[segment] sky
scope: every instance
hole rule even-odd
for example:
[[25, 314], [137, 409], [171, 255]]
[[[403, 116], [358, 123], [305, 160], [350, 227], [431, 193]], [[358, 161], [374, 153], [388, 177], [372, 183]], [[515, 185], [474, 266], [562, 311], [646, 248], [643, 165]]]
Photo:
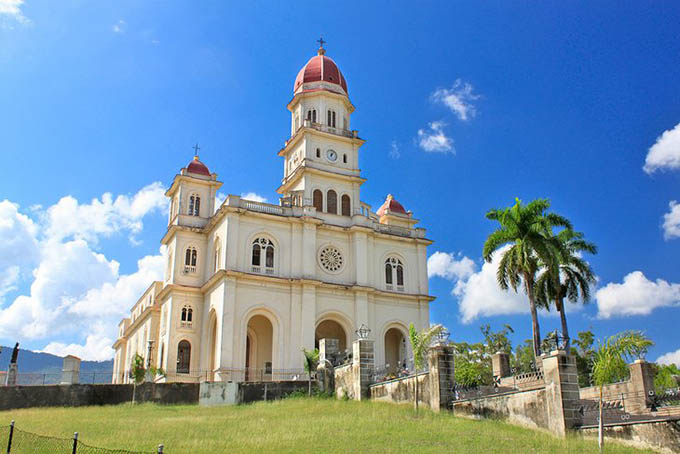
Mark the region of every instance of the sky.
[[[109, 359], [118, 323], [152, 280], [162, 278], [164, 259], [159, 240], [165, 231], [168, 205], [163, 194], [179, 169], [188, 163], [198, 142], [201, 160], [225, 182], [220, 194], [237, 194], [276, 203], [283, 164], [277, 153], [290, 133], [289, 103], [296, 73], [316, 51], [319, 36], [347, 79], [350, 99], [356, 107], [351, 124], [367, 142], [361, 149], [362, 200], [377, 208], [389, 192], [417, 217], [434, 244], [428, 248], [432, 322], [446, 324], [454, 341], [480, 342], [480, 325], [490, 324], [493, 330], [511, 324], [515, 345], [532, 336], [526, 295], [500, 291], [495, 282], [495, 262], [484, 264], [481, 245], [496, 226], [484, 216], [489, 209], [545, 197], [599, 248], [599, 254], [587, 257], [599, 279], [589, 304], [568, 304], [570, 334], [591, 328], [598, 339], [628, 329], [644, 330], [655, 342], [648, 359], [680, 363], [680, 141], [680, 4], [669, 1], [531, 2], [527, 1], [383, 2], [284, 2], [168, 1], [0, 0], [0, 154], [7, 166], [0, 179], [0, 343], [91, 359]], [[555, 312], [539, 314], [543, 334], [560, 327]]]

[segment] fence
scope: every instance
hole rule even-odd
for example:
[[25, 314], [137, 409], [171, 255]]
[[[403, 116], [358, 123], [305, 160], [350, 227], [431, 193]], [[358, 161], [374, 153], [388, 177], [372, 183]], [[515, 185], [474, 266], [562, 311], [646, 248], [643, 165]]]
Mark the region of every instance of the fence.
[[[56, 385], [61, 383], [62, 379], [62, 373], [19, 373], [17, 376], [17, 385], [26, 386]], [[83, 372], [81, 371], [79, 375], [79, 382], [82, 384], [107, 384], [112, 382], [114, 375], [112, 372]]]
[[61, 438], [42, 435], [18, 429], [15, 427], [15, 423], [13, 420], [9, 426], [3, 425], [0, 430], [3, 439], [7, 440], [7, 454], [162, 454], [164, 449], [162, 444], [154, 451], [137, 451], [122, 449], [113, 449], [97, 447], [86, 444], [80, 440], [77, 432], [70, 438]]

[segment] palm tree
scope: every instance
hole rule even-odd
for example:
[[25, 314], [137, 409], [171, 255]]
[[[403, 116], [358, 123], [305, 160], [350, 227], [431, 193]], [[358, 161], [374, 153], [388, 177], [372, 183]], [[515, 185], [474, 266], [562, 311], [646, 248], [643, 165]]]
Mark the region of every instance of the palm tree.
[[308, 396], [311, 397], [312, 375], [314, 370], [315, 371], [319, 361], [319, 350], [316, 348], [312, 350], [307, 350], [303, 347], [302, 350], [304, 357], [304, 368], [308, 375]]
[[583, 233], [574, 231], [570, 229], [564, 229], [556, 235], [556, 239], [561, 243], [560, 253], [557, 261], [552, 261], [542, 268], [542, 272], [537, 279], [535, 293], [538, 304], [548, 309], [553, 301], [559, 313], [561, 320], [562, 332], [565, 342], [564, 348], [568, 353], [570, 349], [570, 338], [568, 332], [564, 303], [565, 298], [575, 303], [581, 298], [584, 303], [590, 300], [591, 287], [596, 281], [595, 275], [589, 264], [581, 258], [581, 252], [587, 252], [593, 255], [597, 253], [596, 245], [585, 240]]
[[592, 378], [595, 385], [599, 387], [599, 408], [598, 441], [600, 452], [602, 452], [604, 440], [603, 439], [603, 386], [618, 379], [627, 366], [627, 361], [644, 354], [654, 343], [641, 332], [637, 331], [628, 331], [617, 334], [606, 339], [604, 343], [600, 343], [597, 350], [595, 351], [592, 369]]
[[418, 412], [419, 404], [419, 389], [417, 372], [423, 367], [427, 350], [430, 346], [435, 336], [436, 336], [445, 328], [440, 324], [434, 325], [425, 330], [418, 332], [412, 322], [409, 326], [409, 338], [412, 349], [415, 372], [414, 380], [415, 382], [415, 408]]
[[517, 198], [513, 206], [502, 209], [492, 209], [486, 215], [487, 219], [496, 221], [501, 225], [487, 237], [483, 250], [484, 261], [491, 262], [494, 252], [506, 245], [511, 245], [503, 254], [497, 270], [497, 280], [501, 289], [506, 290], [511, 286], [515, 292], [522, 281], [529, 301], [532, 323], [534, 355], [539, 356], [541, 339], [534, 293], [536, 274], [540, 263], [552, 265], [557, 259], [561, 245], [551, 232], [554, 227], [571, 228], [571, 223], [564, 217], [546, 211], [551, 207], [548, 199], [536, 199], [525, 205]]

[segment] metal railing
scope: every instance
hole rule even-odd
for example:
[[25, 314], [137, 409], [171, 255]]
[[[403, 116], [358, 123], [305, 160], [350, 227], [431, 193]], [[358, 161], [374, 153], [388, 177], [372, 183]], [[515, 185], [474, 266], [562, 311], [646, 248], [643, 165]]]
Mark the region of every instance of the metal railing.
[[267, 214], [280, 215], [284, 215], [284, 208], [280, 206], [247, 200], [241, 198], [239, 206], [243, 208], [248, 210]]
[[112, 449], [92, 446], [81, 441], [78, 432], [75, 432], [72, 438], [62, 438], [43, 435], [21, 430], [15, 427], [15, 420], [8, 426], [5, 425], [0, 427], [0, 432], [7, 443], [6, 454], [38, 453], [61, 454], [163, 454], [164, 450], [163, 444], [158, 445], [157, 449], [153, 451], [136, 451], [116, 448]]

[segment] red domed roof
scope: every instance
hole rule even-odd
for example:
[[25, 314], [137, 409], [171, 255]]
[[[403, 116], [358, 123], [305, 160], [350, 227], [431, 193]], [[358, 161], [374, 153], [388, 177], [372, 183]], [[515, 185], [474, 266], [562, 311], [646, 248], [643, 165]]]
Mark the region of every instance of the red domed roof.
[[325, 50], [321, 48], [316, 56], [312, 57], [307, 63], [299, 72], [296, 78], [294, 86], [295, 93], [301, 85], [305, 83], [324, 81], [338, 85], [344, 90], [345, 94], [348, 94], [346, 81], [335, 62], [329, 57], [325, 56]]
[[383, 216], [388, 211], [394, 213], [402, 214], [406, 215], [407, 213], [403, 206], [399, 202], [395, 200], [391, 194], [389, 194], [386, 199], [382, 206], [378, 209], [377, 214], [379, 216]]
[[210, 172], [206, 165], [199, 160], [198, 156], [194, 156], [193, 160], [188, 164], [187, 168], [187, 172], [207, 176], [212, 176]]

